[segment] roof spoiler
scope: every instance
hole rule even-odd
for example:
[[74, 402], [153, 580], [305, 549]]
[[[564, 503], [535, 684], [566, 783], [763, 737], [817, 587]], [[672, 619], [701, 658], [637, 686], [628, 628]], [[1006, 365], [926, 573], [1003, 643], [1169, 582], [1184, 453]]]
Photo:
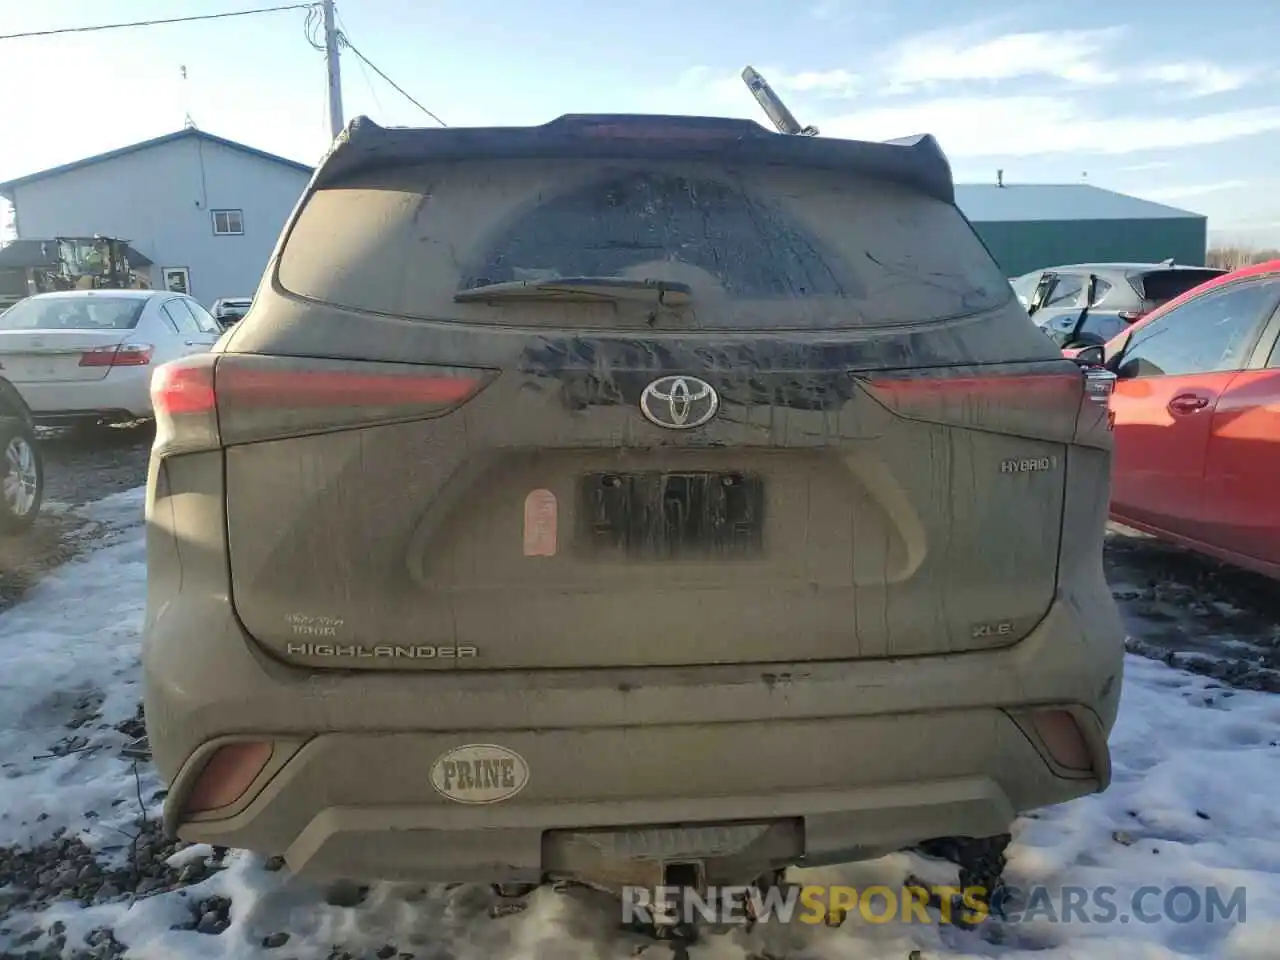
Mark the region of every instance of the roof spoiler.
[[949, 204], [955, 200], [951, 167], [934, 136], [924, 134], [881, 143], [802, 135], [779, 135], [750, 120], [715, 117], [621, 114], [570, 114], [538, 126], [510, 127], [386, 128], [363, 115], [353, 118], [313, 173], [311, 189], [333, 186], [359, 174], [381, 169], [431, 162], [507, 159], [653, 159], [775, 164], [818, 170], [853, 172], [902, 184]]

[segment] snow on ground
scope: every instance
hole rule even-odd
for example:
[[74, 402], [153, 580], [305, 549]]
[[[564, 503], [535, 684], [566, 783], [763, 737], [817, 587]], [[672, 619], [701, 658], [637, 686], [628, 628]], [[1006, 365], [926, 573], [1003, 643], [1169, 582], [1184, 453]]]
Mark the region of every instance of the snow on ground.
[[[130, 958], [458, 958], [623, 958], [648, 941], [619, 932], [617, 907], [586, 897], [539, 890], [524, 913], [491, 920], [487, 889], [375, 885], [356, 906], [330, 906], [321, 893], [256, 857], [192, 846], [173, 855], [167, 877], [201, 881], [140, 896], [94, 897], [94, 882], [73, 888], [90, 900], [58, 899], [38, 914], [6, 911], [6, 850], [44, 848], [55, 838], [79, 837], [93, 855], [76, 858], [93, 872], [122, 868], [131, 852], [141, 804], [153, 822], [159, 812], [160, 784], [151, 771], [120, 756], [139, 697], [138, 633], [144, 606], [144, 551], [141, 530], [141, 490], [116, 494], [86, 508], [107, 534], [100, 547], [61, 568], [0, 619], [0, 956], [113, 957], [120, 951], [98, 931], [109, 927]], [[1271, 694], [1225, 688], [1220, 682], [1133, 656], [1128, 659], [1121, 713], [1113, 738], [1114, 783], [1106, 793], [1028, 816], [1016, 825], [1007, 880], [1018, 888], [1111, 887], [1118, 914], [1127, 915], [1134, 890], [1150, 886], [1246, 891], [1244, 922], [1194, 918], [1186, 922], [990, 921], [975, 930], [940, 924], [871, 923], [854, 913], [838, 928], [775, 924], [708, 937], [690, 949], [692, 960], [733, 960], [760, 955], [818, 960], [906, 960], [917, 950], [921, 959], [1168, 960], [1175, 958], [1275, 960], [1280, 931], [1280, 699]], [[940, 883], [955, 880], [945, 866], [902, 853], [862, 865], [796, 872], [795, 881], [894, 885], [913, 873]], [[670, 956], [671, 947], [653, 944], [645, 958]], [[202, 915], [217, 935], [190, 929]], [[1158, 912], [1161, 895], [1144, 902]]]

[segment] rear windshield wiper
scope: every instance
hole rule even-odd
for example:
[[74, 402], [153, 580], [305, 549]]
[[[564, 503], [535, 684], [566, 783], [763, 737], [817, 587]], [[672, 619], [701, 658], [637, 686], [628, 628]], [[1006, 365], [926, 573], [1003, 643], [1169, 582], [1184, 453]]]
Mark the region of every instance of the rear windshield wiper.
[[629, 300], [653, 301], [666, 306], [684, 306], [692, 300], [692, 289], [689, 284], [667, 280], [606, 277], [566, 277], [553, 279], [502, 282], [461, 291], [454, 295], [455, 302], [496, 302], [527, 300], [559, 300], [569, 302], [616, 302]]

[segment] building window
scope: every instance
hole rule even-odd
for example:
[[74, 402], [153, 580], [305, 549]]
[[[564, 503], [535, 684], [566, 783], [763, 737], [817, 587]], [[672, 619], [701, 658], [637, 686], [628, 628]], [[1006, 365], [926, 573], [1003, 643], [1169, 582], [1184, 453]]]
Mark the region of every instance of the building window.
[[242, 210], [212, 210], [214, 235], [240, 235], [244, 234]]
[[185, 267], [163, 267], [162, 272], [164, 289], [177, 293], [184, 294], [190, 294], [190, 280], [189, 269]]

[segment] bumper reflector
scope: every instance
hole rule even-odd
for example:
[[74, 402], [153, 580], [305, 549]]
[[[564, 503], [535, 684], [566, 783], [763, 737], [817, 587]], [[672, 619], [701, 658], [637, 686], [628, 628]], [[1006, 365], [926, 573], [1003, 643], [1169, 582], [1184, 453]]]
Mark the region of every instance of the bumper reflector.
[[1059, 710], [1031, 712], [1030, 719], [1036, 733], [1056, 763], [1068, 770], [1091, 771], [1093, 766], [1087, 745], [1075, 721], [1069, 712]]
[[185, 804], [185, 812], [189, 814], [216, 810], [232, 804], [242, 796], [265, 767], [272, 755], [272, 744], [264, 742], [242, 742], [224, 745], [216, 750], [204, 766]]

